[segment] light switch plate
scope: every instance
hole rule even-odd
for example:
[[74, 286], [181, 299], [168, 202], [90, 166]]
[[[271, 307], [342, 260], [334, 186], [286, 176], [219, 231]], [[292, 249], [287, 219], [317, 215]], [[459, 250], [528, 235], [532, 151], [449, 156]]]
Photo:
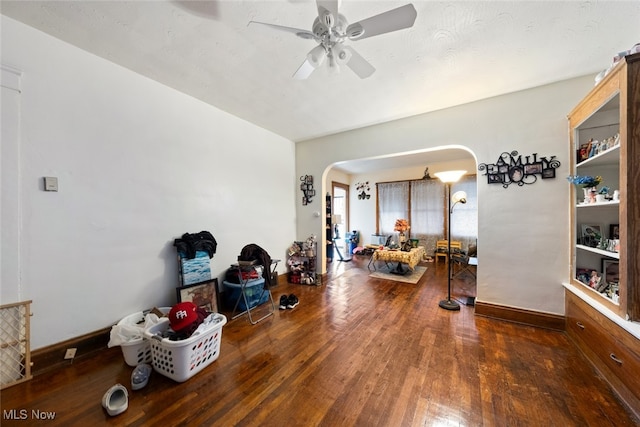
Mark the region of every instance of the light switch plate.
[[57, 177], [44, 177], [44, 187], [45, 191], [52, 191], [57, 192], [58, 190], [58, 181]]

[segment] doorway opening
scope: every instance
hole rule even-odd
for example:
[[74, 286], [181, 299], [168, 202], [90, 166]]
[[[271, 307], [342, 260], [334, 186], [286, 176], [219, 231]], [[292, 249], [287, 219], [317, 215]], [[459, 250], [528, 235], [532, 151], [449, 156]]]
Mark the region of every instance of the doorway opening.
[[349, 229], [349, 186], [345, 184], [333, 181], [332, 182], [332, 217], [334, 244], [343, 253], [348, 246], [345, 241], [347, 232]]

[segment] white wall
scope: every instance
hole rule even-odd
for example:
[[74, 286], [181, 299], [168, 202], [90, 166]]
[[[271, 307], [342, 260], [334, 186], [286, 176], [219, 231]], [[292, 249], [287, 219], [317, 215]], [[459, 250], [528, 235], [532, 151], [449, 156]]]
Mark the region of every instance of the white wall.
[[[534, 185], [505, 187], [486, 184], [486, 177], [479, 172], [478, 198], [479, 206], [478, 219], [479, 233], [478, 240], [479, 262], [477, 286], [478, 300], [486, 302], [558, 314], [565, 313], [562, 283], [569, 274], [568, 223], [568, 203], [569, 185], [565, 178], [569, 169], [569, 153], [566, 114], [593, 87], [593, 75], [476, 102], [444, 110], [299, 143], [296, 150], [297, 169], [316, 175], [326, 173], [329, 167], [336, 162], [442, 147], [457, 146], [471, 150], [479, 163], [494, 163], [502, 152], [516, 150], [523, 155], [556, 156], [562, 164], [556, 172], [557, 179], [538, 180]], [[318, 221], [299, 215], [298, 234], [318, 233], [322, 225]]]
[[[178, 282], [176, 252], [172, 241], [186, 232], [210, 231], [218, 241], [218, 251], [211, 263], [213, 276], [221, 278], [246, 243], [257, 243], [275, 258], [282, 258], [295, 235], [296, 177], [294, 173], [294, 143], [183, 94], [2, 16], [2, 63], [23, 71], [18, 141], [2, 141], [2, 156], [19, 148], [14, 160], [19, 164], [19, 182], [2, 182], [2, 191], [20, 193], [20, 221], [6, 221], [3, 207], [2, 235], [19, 230], [19, 283], [2, 283], [1, 301], [32, 299], [31, 343], [34, 349], [104, 328], [133, 312], [156, 305], [165, 306], [175, 303]], [[43, 176], [59, 177], [59, 192], [43, 192]], [[14, 260], [3, 253], [2, 260]], [[278, 270], [284, 272], [284, 262]]]

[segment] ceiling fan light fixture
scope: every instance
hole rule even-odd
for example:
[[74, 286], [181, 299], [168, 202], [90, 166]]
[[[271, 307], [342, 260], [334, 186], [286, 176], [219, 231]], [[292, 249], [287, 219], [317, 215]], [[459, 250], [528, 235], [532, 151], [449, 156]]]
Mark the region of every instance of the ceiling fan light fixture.
[[415, 22], [417, 15], [415, 7], [410, 3], [367, 18], [352, 24], [339, 12], [340, 0], [316, 0], [317, 14], [313, 22], [311, 31], [254, 21], [248, 23], [262, 24], [277, 30], [293, 33], [298, 37], [305, 39], [313, 39], [319, 44], [308, 53], [304, 62], [293, 75], [295, 79], [306, 79], [319, 67], [329, 58], [329, 66], [332, 72], [338, 69], [340, 65], [345, 65], [362, 79], [368, 78], [375, 72], [375, 68], [363, 57], [348, 45], [342, 46], [343, 42], [350, 40], [355, 41], [412, 27]]
[[310, 51], [307, 56], [307, 59], [311, 65], [315, 68], [319, 67], [324, 61], [327, 56], [327, 52], [323, 45], [320, 44]]

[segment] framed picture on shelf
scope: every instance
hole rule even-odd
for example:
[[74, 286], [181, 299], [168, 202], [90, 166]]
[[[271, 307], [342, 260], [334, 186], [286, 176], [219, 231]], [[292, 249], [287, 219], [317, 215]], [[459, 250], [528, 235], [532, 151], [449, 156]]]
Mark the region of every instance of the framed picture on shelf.
[[609, 237], [609, 239], [619, 239], [619, 224], [610, 224]]
[[581, 224], [581, 236], [582, 244], [586, 246], [593, 247], [597, 247], [603, 235], [602, 233], [603, 227], [601, 224]]
[[606, 283], [619, 283], [619, 261], [606, 258], [602, 258], [602, 270], [603, 278]]
[[207, 312], [219, 312], [218, 299], [218, 280], [216, 278], [210, 280], [177, 288], [177, 298], [178, 302], [193, 302], [196, 306], [204, 308]]

